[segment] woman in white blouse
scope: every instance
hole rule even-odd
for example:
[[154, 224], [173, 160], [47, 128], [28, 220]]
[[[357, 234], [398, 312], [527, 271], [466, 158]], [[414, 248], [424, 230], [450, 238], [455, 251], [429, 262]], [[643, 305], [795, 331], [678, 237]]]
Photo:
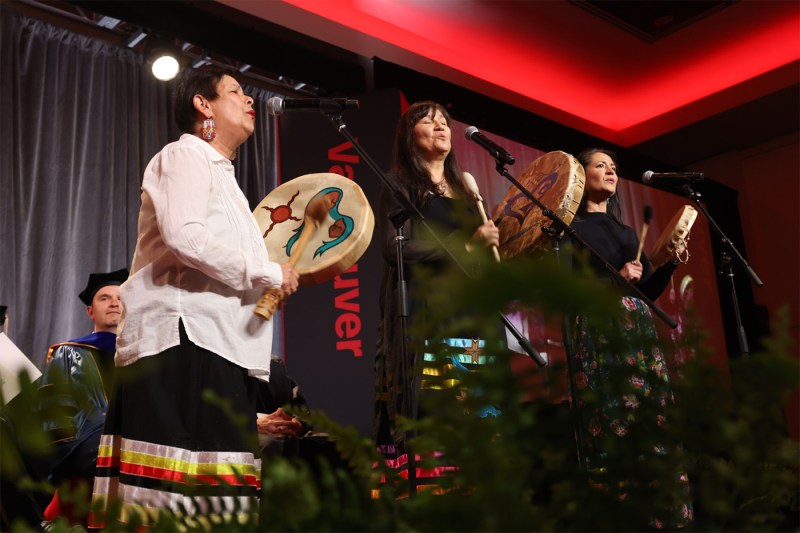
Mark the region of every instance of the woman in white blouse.
[[[183, 134], [178, 141], [168, 144], [152, 159], [144, 173], [137, 242], [129, 280], [120, 287], [125, 310], [118, 332], [116, 360], [117, 380], [101, 442], [94, 491], [95, 502], [122, 499], [122, 517], [107, 517], [128, 522], [125, 513], [166, 508], [184, 513], [256, 512], [260, 485], [260, 460], [251, 446], [256, 434], [255, 383], [252, 376], [268, 380], [272, 347], [272, 324], [252, 312], [265, 289], [280, 287], [288, 296], [298, 288], [298, 274], [290, 265], [271, 262], [260, 231], [234, 175], [232, 162], [240, 145], [254, 132], [255, 116], [252, 100], [233, 77], [213, 69], [200, 71], [188, 69], [176, 83], [175, 118]], [[245, 427], [237, 426], [218, 404], [228, 403], [232, 412], [241, 415]], [[95, 512], [88, 525], [103, 527], [106, 518]], [[196, 498], [197, 484], [203, 484], [202, 498]]]

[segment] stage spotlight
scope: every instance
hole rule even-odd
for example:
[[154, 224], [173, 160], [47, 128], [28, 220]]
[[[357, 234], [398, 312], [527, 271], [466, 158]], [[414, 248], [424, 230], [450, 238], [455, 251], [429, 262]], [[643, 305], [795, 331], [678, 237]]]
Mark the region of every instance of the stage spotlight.
[[178, 60], [172, 55], [164, 54], [154, 60], [152, 66], [152, 73], [158, 80], [167, 81], [173, 79], [177, 74], [180, 68]]
[[147, 49], [147, 56], [148, 60], [151, 64], [151, 68], [153, 76], [162, 81], [167, 81], [173, 79], [178, 73], [180, 69], [180, 55], [177, 48], [174, 43], [164, 39], [152, 39], [148, 38]]

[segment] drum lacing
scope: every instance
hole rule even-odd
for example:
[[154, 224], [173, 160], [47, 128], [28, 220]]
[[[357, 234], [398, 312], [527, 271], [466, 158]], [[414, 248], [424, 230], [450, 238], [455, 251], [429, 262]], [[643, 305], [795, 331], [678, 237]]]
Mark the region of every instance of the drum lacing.
[[684, 247], [684, 256], [686, 257], [681, 257], [681, 254], [677, 250], [677, 246], [675, 251], [676, 259], [681, 263], [686, 263], [689, 261], [690, 255], [688, 247], [688, 243], [689, 237], [685, 237], [687, 238], [680, 240]]

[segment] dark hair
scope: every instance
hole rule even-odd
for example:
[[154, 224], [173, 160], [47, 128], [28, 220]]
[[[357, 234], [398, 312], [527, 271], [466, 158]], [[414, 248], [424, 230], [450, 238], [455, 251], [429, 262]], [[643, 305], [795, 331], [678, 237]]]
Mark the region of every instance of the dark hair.
[[194, 133], [198, 120], [198, 112], [194, 106], [193, 100], [195, 95], [200, 95], [209, 100], [214, 100], [219, 97], [217, 86], [222, 77], [231, 74], [215, 67], [200, 69], [184, 69], [176, 81], [174, 97], [174, 115], [177, 126], [184, 133]]
[[[431, 101], [423, 101], [411, 105], [401, 117], [396, 127], [393, 156], [392, 172], [408, 189], [412, 202], [419, 206], [424, 206], [433, 188], [430, 175], [417, 145], [414, 130], [415, 125], [426, 116], [437, 111], [441, 112], [449, 127], [452, 118], [442, 105]], [[461, 170], [452, 148], [444, 161], [444, 177], [450, 189], [463, 197], [470, 197], [463, 184], [461, 176]]]
[[[618, 169], [616, 153], [608, 149], [595, 147], [583, 150], [577, 157], [578, 160], [585, 169], [590, 163], [593, 155], [597, 153], [602, 153], [610, 157]], [[618, 223], [622, 224], [621, 211], [621, 204], [619, 198], [619, 190], [607, 200], [607, 213]], [[585, 187], [576, 215], [581, 216], [586, 213], [586, 207], [588, 196], [588, 192]], [[619, 174], [619, 169], [617, 172]]]

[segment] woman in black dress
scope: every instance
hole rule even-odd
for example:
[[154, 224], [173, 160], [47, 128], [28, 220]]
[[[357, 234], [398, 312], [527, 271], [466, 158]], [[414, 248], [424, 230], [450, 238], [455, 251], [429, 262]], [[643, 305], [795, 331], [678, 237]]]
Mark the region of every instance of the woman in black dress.
[[[476, 199], [464, 186], [461, 172], [451, 145], [450, 117], [444, 107], [434, 102], [420, 102], [411, 106], [402, 116], [397, 126], [391, 176], [407, 193], [411, 201], [421, 212], [428, 224], [433, 227], [445, 245], [454, 250], [486, 250], [499, 242], [499, 231], [491, 220], [482, 224], [476, 210], [472, 217], [468, 212], [475, 209]], [[376, 405], [374, 429], [377, 444], [400, 443], [404, 437], [396, 431], [396, 415], [409, 416], [404, 407], [408, 386], [403, 380], [403, 356], [406, 370], [419, 378], [419, 367], [427, 357], [419, 347], [419, 343], [409, 343], [409, 354], [402, 354], [397, 307], [397, 261], [395, 220], [398, 215], [403, 219], [403, 209], [388, 192], [384, 191], [381, 198], [379, 220], [383, 254], [386, 262], [382, 281], [381, 300], [382, 319], [376, 359]], [[437, 276], [445, 272], [451, 264], [447, 254], [413, 215], [402, 222], [405, 239], [403, 253], [405, 278], [409, 286], [410, 304], [408, 324], [424, 320], [434, 293], [438, 289]], [[473, 349], [473, 337], [444, 339], [451, 348]], [[470, 362], [462, 365], [468, 369], [473, 361], [479, 364], [481, 355], [463, 357]], [[464, 362], [457, 354], [451, 363], [457, 367]], [[426, 386], [426, 379], [414, 383], [414, 390]], [[414, 276], [421, 266], [427, 268], [425, 276]]]
[[[657, 342], [657, 335], [650, 309], [638, 298], [620, 285], [620, 313], [612, 317], [577, 316], [570, 363], [571, 385], [576, 393], [581, 420], [579, 435], [582, 457], [590, 471], [601, 472], [608, 468], [606, 448], [612, 439], [630, 438], [634, 428], [653, 427], [662, 429], [666, 421], [664, 414], [668, 403], [673, 400], [667, 366], [663, 353]], [[675, 260], [654, 269], [645, 254], [636, 260], [639, 240], [634, 230], [622, 223], [617, 185], [618, 178], [614, 152], [597, 148], [583, 151], [578, 157], [585, 170], [586, 178], [584, 194], [572, 226], [581, 238], [618, 271], [620, 275], [652, 300], [657, 299], [666, 287], [679, 262]], [[693, 518], [685, 472], [678, 472], [677, 483], [686, 489], [670, 526], [686, 525]], [[592, 256], [589, 263], [599, 276], [611, 279], [611, 275], [597, 258]], [[668, 451], [657, 438], [653, 449], [641, 450], [640, 457], [648, 454], [665, 455]], [[627, 381], [624, 388], [615, 388], [613, 382], [623, 375]], [[665, 525], [664, 519], [654, 519], [654, 526]], [[655, 419], [642, 421], [642, 412]], [[645, 441], [644, 435], [635, 435], [637, 441]]]

